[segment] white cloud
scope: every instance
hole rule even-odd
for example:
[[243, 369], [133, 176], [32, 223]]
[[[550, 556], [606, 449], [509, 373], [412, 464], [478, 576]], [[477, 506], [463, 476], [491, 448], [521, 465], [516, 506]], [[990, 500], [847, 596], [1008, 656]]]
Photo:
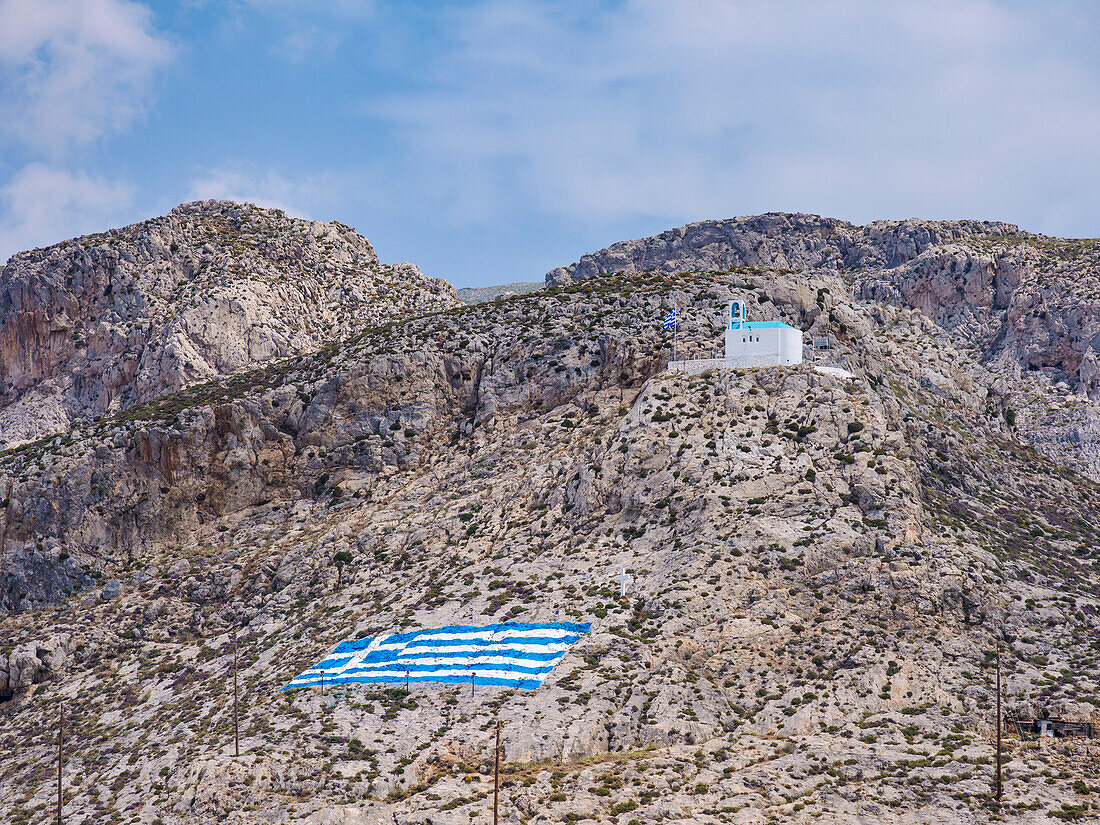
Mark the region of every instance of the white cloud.
[[316, 200], [321, 184], [317, 179], [308, 179], [303, 182], [291, 181], [270, 168], [266, 169], [250, 164], [233, 163], [202, 171], [191, 183], [188, 196], [189, 200], [219, 199], [253, 203], [264, 207], [281, 209], [291, 215], [309, 218], [308, 205]]
[[[327, 0], [320, 2], [313, 0], [239, 0], [238, 11], [245, 10], [261, 15], [271, 24], [274, 34], [271, 40], [271, 51], [296, 63], [318, 56], [332, 56], [356, 27], [374, 20], [376, 13], [376, 3], [372, 0]], [[251, 26], [254, 20], [243, 16], [238, 25]]]
[[374, 17], [376, 9], [375, 0], [326, 0], [322, 3], [315, 0], [243, 0], [247, 5], [258, 10], [306, 15], [311, 17], [350, 20], [368, 20]]
[[0, 189], [0, 262], [16, 252], [53, 243], [60, 239], [102, 230], [121, 224], [132, 206], [134, 190], [130, 184], [68, 171], [40, 163], [25, 166]]
[[335, 32], [314, 25], [302, 25], [284, 34], [274, 50], [294, 62], [300, 62], [320, 54], [333, 54], [341, 43], [341, 36]]
[[72, 145], [86, 143], [102, 135], [119, 132], [141, 116], [149, 100], [156, 71], [171, 61], [174, 46], [154, 29], [149, 7], [130, 0], [0, 0], [0, 131], [23, 143], [32, 153], [56, 154]]
[[490, 223], [521, 209], [564, 219], [610, 222], [656, 217], [677, 220], [778, 209], [825, 212], [859, 220], [897, 215], [1007, 217], [1041, 222], [1061, 209], [1092, 223], [1100, 202], [1100, 82], [1088, 48], [1068, 49], [1060, 27], [1075, 25], [1071, 17], [1046, 18], [1043, 8], [981, 0], [843, 0], [837, 3], [710, 0], [633, 0], [607, 5], [496, 0], [448, 12], [452, 39], [440, 49], [422, 54], [429, 68], [416, 93], [370, 99], [365, 112], [395, 131], [404, 148], [405, 187], [438, 198], [457, 222]]

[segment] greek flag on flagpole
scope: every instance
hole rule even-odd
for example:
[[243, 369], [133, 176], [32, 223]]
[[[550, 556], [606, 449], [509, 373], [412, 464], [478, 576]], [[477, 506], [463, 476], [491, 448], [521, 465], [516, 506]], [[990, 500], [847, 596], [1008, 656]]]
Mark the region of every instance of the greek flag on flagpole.
[[670, 309], [667, 313], [664, 319], [663, 326], [666, 331], [677, 323], [677, 314], [675, 309]]
[[450, 626], [366, 639], [349, 640], [341, 643], [320, 662], [293, 679], [283, 690], [320, 685], [323, 672], [325, 683], [330, 685], [356, 682], [383, 683], [428, 682], [469, 683], [472, 675], [477, 684], [536, 689], [573, 643], [590, 629], [589, 623], [509, 623], [483, 626]]

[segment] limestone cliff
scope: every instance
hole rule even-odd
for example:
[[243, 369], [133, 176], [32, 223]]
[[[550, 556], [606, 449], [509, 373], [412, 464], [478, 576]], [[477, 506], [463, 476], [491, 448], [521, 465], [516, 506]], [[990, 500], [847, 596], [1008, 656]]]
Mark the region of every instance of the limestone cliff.
[[[1098, 719], [1100, 604], [1100, 487], [1021, 443], [1004, 415], [1003, 377], [919, 310], [855, 298], [845, 272], [724, 268], [722, 272], [602, 274], [571, 285], [361, 331], [321, 348], [158, 398], [0, 456], [0, 597], [11, 611], [0, 620], [0, 753], [0, 793], [15, 820], [44, 822], [50, 812], [52, 728], [60, 696], [78, 734], [69, 753], [68, 815], [97, 821], [119, 810], [145, 822], [463, 823], [490, 818], [493, 721], [504, 719], [503, 817], [510, 822], [668, 821], [705, 823], [994, 822], [1096, 818], [1097, 768], [1084, 749], [1011, 742], [1003, 807], [990, 806], [993, 650], [1001, 643], [1011, 710]], [[510, 620], [591, 620], [594, 628], [536, 693], [426, 685], [404, 689], [278, 692], [290, 677], [341, 639], [418, 626]], [[679, 310], [683, 351], [708, 347], [728, 300], [746, 299], [757, 316], [833, 333], [852, 380], [799, 367], [667, 376], [664, 312]], [[232, 637], [241, 639], [242, 758], [232, 759]], [[634, 576], [625, 599], [612, 577], [623, 566]]]
[[181, 205], [165, 217], [15, 255], [0, 271], [0, 446], [23, 443], [205, 380], [234, 373], [275, 358], [311, 351], [367, 322], [376, 324], [459, 305], [452, 287], [442, 280], [424, 277], [413, 265], [381, 265], [370, 243], [345, 225], [289, 218], [280, 211], [226, 202], [207, 201]]
[[547, 284], [570, 283], [613, 272], [690, 271], [743, 266], [834, 272], [844, 280], [846, 289], [859, 299], [918, 309], [976, 357], [990, 364], [1007, 407], [1020, 411], [1020, 427], [1030, 442], [1047, 454], [1100, 479], [1100, 317], [1100, 241], [1055, 238], [1024, 232], [1012, 224], [984, 221], [876, 221], [863, 226], [814, 215], [773, 213], [760, 216], [693, 223], [650, 238], [620, 242], [546, 274]]
[[768, 213], [763, 215], [692, 223], [649, 238], [619, 242], [603, 250], [585, 256], [571, 266], [555, 268], [545, 275], [547, 285], [563, 285], [601, 274], [653, 271], [703, 271], [745, 266], [798, 270], [820, 269], [847, 270], [874, 267], [892, 268], [914, 259], [928, 249], [976, 235], [1000, 236], [1018, 234], [1017, 226], [999, 222], [975, 221], [934, 222], [918, 221], [878, 221], [862, 227], [844, 221], [808, 214]]

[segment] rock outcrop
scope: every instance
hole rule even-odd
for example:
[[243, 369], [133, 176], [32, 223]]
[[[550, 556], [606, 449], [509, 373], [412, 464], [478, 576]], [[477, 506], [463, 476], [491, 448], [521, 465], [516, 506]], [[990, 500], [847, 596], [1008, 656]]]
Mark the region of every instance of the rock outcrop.
[[879, 221], [863, 226], [810, 214], [768, 213], [763, 215], [692, 223], [649, 238], [619, 242], [599, 252], [588, 254], [572, 265], [551, 270], [545, 277], [548, 286], [561, 286], [595, 276], [614, 273], [706, 271], [748, 266], [795, 270], [830, 269], [841, 271], [869, 268], [894, 268], [917, 258], [927, 250], [972, 237], [999, 237], [1019, 235], [1018, 227], [1008, 223], [984, 221]]
[[167, 216], [13, 256], [0, 272], [0, 447], [20, 444], [202, 381], [231, 374], [278, 357], [309, 352], [368, 323], [380, 325], [412, 315], [460, 305], [452, 287], [443, 280], [424, 277], [413, 265], [383, 266], [368, 241], [344, 225], [289, 218], [279, 211], [226, 202], [207, 201], [181, 205]]
[[546, 274], [547, 285], [574, 283], [600, 274], [721, 270], [731, 267], [752, 266], [800, 271], [828, 269], [842, 274], [860, 299], [914, 307], [961, 340], [1019, 371], [1045, 369], [1064, 373], [1089, 396], [1100, 391], [1097, 348], [1100, 341], [1100, 242], [1051, 238], [1023, 232], [1013, 224], [984, 221], [878, 221], [862, 226], [814, 215], [773, 213], [752, 217], [694, 223], [645, 239], [621, 242]]
[[916, 308], [984, 361], [1003, 379], [1000, 389], [1006, 407], [1021, 410], [1022, 433], [1039, 449], [1100, 479], [1100, 411], [1095, 402], [1100, 399], [1100, 241], [1053, 238], [1020, 231], [1014, 224], [985, 221], [876, 221], [863, 226], [813, 215], [772, 213], [760, 216], [693, 223], [650, 238], [621, 242], [546, 274], [547, 285], [561, 285], [611, 273], [699, 271], [745, 266], [838, 273], [852, 294], [862, 300]]
[[59, 676], [70, 654], [66, 640], [61, 638], [51, 638], [41, 642], [28, 642], [17, 647], [8, 654], [0, 650], [0, 703], [9, 700], [16, 695], [26, 692], [30, 688], [51, 678]]
[[[1095, 818], [1097, 773], [1084, 745], [1009, 742], [1003, 805], [991, 808], [994, 651], [1001, 645], [1006, 709], [1100, 722], [1100, 562], [1093, 525], [1100, 520], [1100, 486], [1020, 440], [1039, 408], [1070, 407], [1071, 387], [1042, 370], [1011, 374], [996, 360], [941, 324], [902, 299], [861, 299], [854, 270], [828, 266], [805, 270], [724, 267], [721, 271], [593, 275], [571, 285], [358, 330], [322, 347], [157, 397], [0, 455], [0, 754], [0, 794], [15, 821], [44, 821], [57, 786], [47, 772], [58, 698], [77, 732], [66, 759], [66, 816], [99, 821], [120, 810], [144, 822], [484, 823], [491, 816], [494, 727], [503, 721], [502, 814], [508, 822], [838, 823], [1003, 822]], [[593, 625], [536, 692], [424, 684], [284, 692], [278, 689], [340, 641], [416, 627], [576, 619]], [[669, 375], [665, 311], [679, 311], [678, 351], [703, 355], [718, 337], [724, 306], [736, 297], [758, 316], [832, 334], [849, 378], [803, 366]], [[909, 229], [890, 241], [911, 262], [948, 247], [908, 243]], [[1027, 391], [1032, 402], [1013, 417], [1008, 404]], [[631, 578], [624, 597], [614, 576], [625, 567]], [[234, 672], [239, 677], [240, 714], [231, 701]], [[240, 758], [234, 758], [234, 717], [240, 721]]]
[[544, 287], [544, 282], [517, 282], [493, 286], [465, 288], [457, 290], [457, 294], [460, 300], [467, 304], [473, 304], [521, 295], [536, 291]]

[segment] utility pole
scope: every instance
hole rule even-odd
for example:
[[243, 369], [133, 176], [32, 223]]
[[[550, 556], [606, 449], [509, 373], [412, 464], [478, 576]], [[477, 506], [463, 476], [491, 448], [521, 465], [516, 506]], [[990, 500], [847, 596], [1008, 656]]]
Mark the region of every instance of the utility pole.
[[63, 698], [59, 705], [58, 755], [57, 801], [57, 821], [58, 825], [62, 825], [63, 786], [62, 785], [63, 761], [63, 739], [64, 711]]
[[498, 717], [496, 728], [496, 741], [494, 759], [494, 786], [493, 809], [493, 825], [498, 825], [498, 805], [499, 783], [500, 736], [501, 724]]
[[996, 706], [997, 721], [996, 728], [996, 767], [994, 797], [999, 803], [1002, 797], [1002, 729], [1001, 692], [1000, 641], [997, 645], [996, 670], [997, 689]]
[[234, 631], [234, 658], [233, 667], [234, 689], [234, 716], [235, 758], [239, 758], [239, 728], [238, 705], [238, 659], [237, 636], [236, 631]]

